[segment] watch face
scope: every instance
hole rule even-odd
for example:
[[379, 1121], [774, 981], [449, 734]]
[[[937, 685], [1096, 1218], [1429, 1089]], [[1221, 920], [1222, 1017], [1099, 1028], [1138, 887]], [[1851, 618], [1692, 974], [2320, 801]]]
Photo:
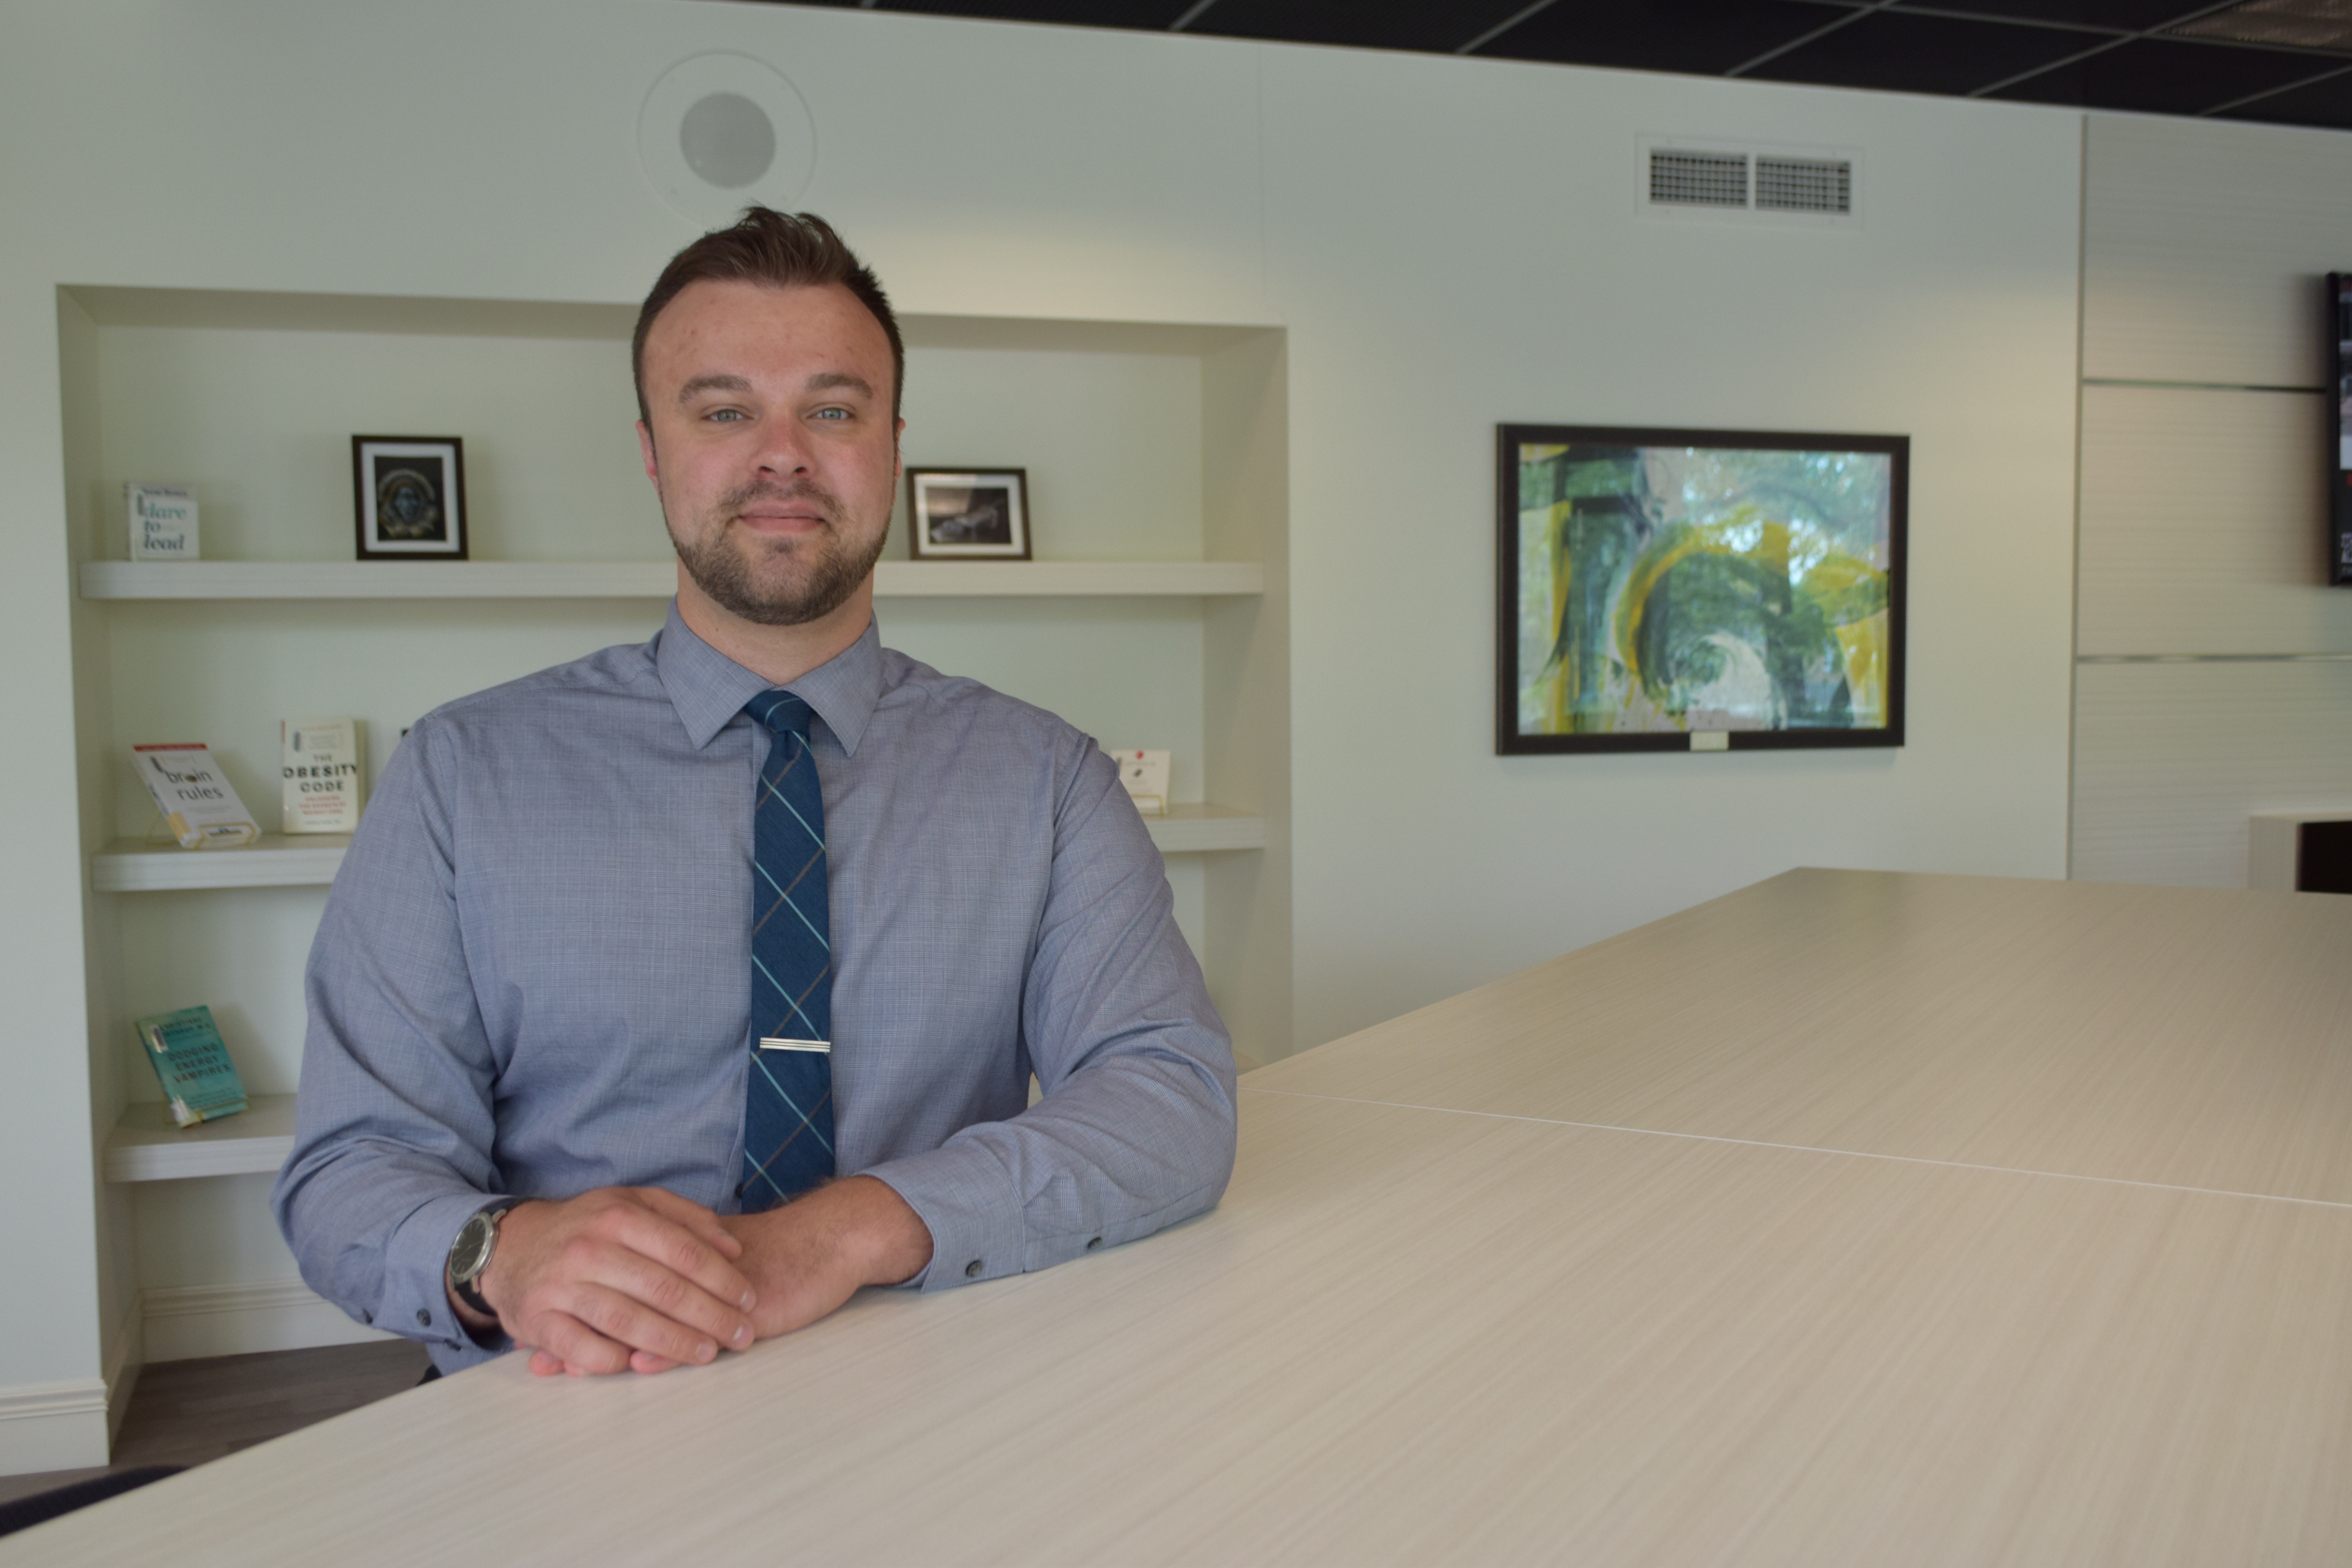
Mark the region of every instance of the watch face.
[[467, 1220], [452, 1247], [450, 1264], [453, 1280], [468, 1280], [484, 1267], [496, 1229], [494, 1215], [478, 1213]]

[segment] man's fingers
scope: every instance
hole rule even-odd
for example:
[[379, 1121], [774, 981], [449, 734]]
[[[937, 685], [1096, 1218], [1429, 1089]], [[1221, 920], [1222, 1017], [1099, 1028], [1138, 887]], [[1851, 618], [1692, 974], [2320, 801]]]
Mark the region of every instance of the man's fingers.
[[[534, 1376], [590, 1375], [587, 1369], [572, 1366], [561, 1358], [543, 1350], [532, 1350], [528, 1366]], [[633, 1372], [648, 1374], [668, 1370], [679, 1364], [641, 1351], [631, 1352], [627, 1364]]]
[[548, 1363], [534, 1358], [533, 1371], [602, 1373], [711, 1361], [721, 1348], [747, 1349], [757, 1332], [747, 1309], [753, 1300], [750, 1286], [725, 1254], [741, 1249], [709, 1209], [657, 1189], [607, 1189], [555, 1204], [528, 1204], [510, 1211], [509, 1244], [495, 1256], [483, 1287], [518, 1342], [546, 1352]]
[[664, 1188], [646, 1187], [632, 1189], [648, 1208], [677, 1224], [719, 1250], [723, 1258], [731, 1261], [740, 1257], [743, 1245], [728, 1230], [719, 1216], [708, 1209]]
[[[673, 1362], [702, 1363], [714, 1360], [722, 1342], [647, 1306], [639, 1299], [603, 1286], [590, 1285], [581, 1287], [571, 1313], [592, 1330], [620, 1346], [648, 1352]], [[620, 1371], [617, 1365], [599, 1366], [597, 1370]], [[566, 1352], [566, 1360], [579, 1360]]]
[[531, 1327], [531, 1341], [535, 1350], [532, 1369], [539, 1372], [541, 1356], [552, 1357], [561, 1370], [576, 1374], [618, 1373], [629, 1365], [630, 1348], [601, 1334], [570, 1313], [551, 1311], [542, 1315]]
[[[756, 1295], [741, 1273], [698, 1234], [650, 1209], [617, 1209], [613, 1212], [616, 1238], [633, 1251], [696, 1287], [731, 1316], [725, 1323], [701, 1321], [696, 1325], [718, 1335], [723, 1342], [731, 1341], [738, 1319], [756, 1305]], [[667, 1310], [669, 1304], [649, 1296], [643, 1299]]]

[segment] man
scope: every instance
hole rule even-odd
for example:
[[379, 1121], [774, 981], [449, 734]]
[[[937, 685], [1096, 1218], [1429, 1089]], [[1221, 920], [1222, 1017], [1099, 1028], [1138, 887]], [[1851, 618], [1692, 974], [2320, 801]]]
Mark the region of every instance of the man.
[[[678, 593], [660, 635], [451, 703], [423, 719], [392, 757], [329, 899], [307, 973], [310, 1018], [295, 1142], [272, 1202], [308, 1283], [361, 1320], [425, 1342], [441, 1371], [526, 1345], [537, 1373], [657, 1372], [806, 1325], [870, 1283], [945, 1288], [1053, 1264], [1203, 1212], [1221, 1197], [1234, 1155], [1231, 1047], [1173, 920], [1163, 868], [1107, 756], [1053, 715], [880, 648], [870, 604], [898, 477], [903, 345], [881, 288], [822, 220], [757, 209], [678, 254], [644, 303], [634, 344], [643, 456], [679, 561]], [[1033, 1068], [1045, 1094], [1024, 1110]]]

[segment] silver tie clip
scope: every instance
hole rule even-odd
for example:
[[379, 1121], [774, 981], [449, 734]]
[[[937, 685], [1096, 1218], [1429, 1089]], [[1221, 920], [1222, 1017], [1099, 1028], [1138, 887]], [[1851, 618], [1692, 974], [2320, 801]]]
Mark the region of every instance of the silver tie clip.
[[771, 1037], [761, 1037], [759, 1042], [759, 1048], [765, 1050], [795, 1051], [829, 1054], [831, 1049], [830, 1041]]

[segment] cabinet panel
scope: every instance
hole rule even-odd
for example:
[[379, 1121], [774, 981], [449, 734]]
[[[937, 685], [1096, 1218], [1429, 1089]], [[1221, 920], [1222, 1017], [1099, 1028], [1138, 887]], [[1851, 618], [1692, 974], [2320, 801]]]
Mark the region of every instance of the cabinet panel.
[[2249, 816], [2260, 811], [2352, 806], [2352, 731], [2342, 717], [2352, 705], [2352, 661], [2081, 665], [2077, 674], [2072, 876], [2080, 879], [2225, 887], [2245, 886]]
[[2352, 163], [2343, 158], [2340, 134], [2313, 130], [2221, 126], [2209, 121], [2093, 114], [2086, 121], [2084, 239], [2083, 374], [2087, 377], [2316, 387], [2325, 380], [2322, 275], [2352, 267], [2342, 215], [2352, 203]]
[[2083, 394], [2078, 651], [2087, 655], [2181, 653], [2293, 653], [2352, 650], [2352, 594], [2325, 584], [2326, 520], [2322, 477], [2324, 399], [2313, 395], [2204, 390], [2092, 386]]

